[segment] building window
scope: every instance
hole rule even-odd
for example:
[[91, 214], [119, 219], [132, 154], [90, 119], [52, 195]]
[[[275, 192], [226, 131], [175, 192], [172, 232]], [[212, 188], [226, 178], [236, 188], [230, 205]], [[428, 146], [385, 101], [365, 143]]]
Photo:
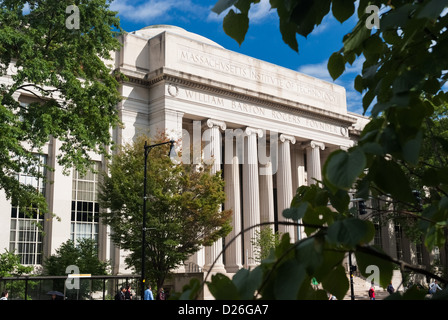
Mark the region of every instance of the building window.
[[374, 245], [379, 247], [382, 248], [382, 236], [381, 225], [379, 223], [375, 223], [374, 226], [375, 230], [374, 241]]
[[97, 201], [98, 181], [98, 176], [97, 172], [100, 164], [96, 162], [93, 169], [88, 171], [83, 177], [78, 170], [74, 170], [72, 184], [73, 184], [72, 193], [71, 220], [71, 240], [76, 241], [77, 239], [86, 238], [92, 239], [96, 241], [98, 240], [99, 205]]
[[423, 265], [423, 245], [421, 242], [416, 244], [416, 252], [417, 264], [419, 265]]
[[28, 265], [42, 264], [42, 230], [38, 229], [43, 225], [43, 217], [36, 209], [33, 214], [33, 217], [29, 217], [29, 214], [26, 214], [17, 207], [13, 207], [11, 211], [10, 245], [10, 252], [14, 252], [21, 257], [21, 264]]
[[[12, 206], [11, 212], [10, 231], [10, 242], [9, 251], [13, 252], [21, 257], [21, 264], [28, 265], [42, 264], [42, 253], [43, 249], [42, 244], [42, 239], [43, 215], [36, 209], [27, 210], [28, 212], [16, 206]], [[16, 177], [22, 184], [29, 185], [45, 196], [45, 183], [43, 178], [46, 173], [45, 167], [46, 161], [46, 156], [42, 155], [38, 155], [40, 165], [38, 167], [36, 171], [42, 176], [40, 178], [27, 173], [22, 173], [16, 174]]]

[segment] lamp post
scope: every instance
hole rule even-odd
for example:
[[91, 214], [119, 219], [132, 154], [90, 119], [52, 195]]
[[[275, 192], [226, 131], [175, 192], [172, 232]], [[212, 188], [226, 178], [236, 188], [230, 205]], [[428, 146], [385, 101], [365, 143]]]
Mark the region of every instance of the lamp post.
[[169, 141], [155, 144], [151, 145], [147, 145], [147, 143], [145, 140], [144, 151], [144, 180], [143, 203], [143, 209], [142, 232], [142, 247], [141, 278], [141, 300], [145, 299], [144, 298], [145, 286], [145, 261], [146, 257], [145, 253], [146, 241], [146, 212], [147, 190], [147, 163], [149, 152], [155, 147], [161, 146], [163, 145], [170, 144], [170, 149], [169, 154], [170, 158], [173, 158], [173, 152], [175, 152], [174, 147], [174, 139]]

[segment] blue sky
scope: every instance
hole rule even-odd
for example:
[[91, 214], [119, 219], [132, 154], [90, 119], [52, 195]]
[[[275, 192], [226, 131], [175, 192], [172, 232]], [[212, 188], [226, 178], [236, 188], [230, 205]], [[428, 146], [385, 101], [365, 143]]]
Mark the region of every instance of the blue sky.
[[[138, 30], [150, 25], [161, 24], [175, 25], [213, 40], [227, 49], [269, 62], [328, 81], [333, 82], [327, 71], [327, 62], [330, 55], [342, 47], [342, 37], [351, 30], [356, 23], [356, 14], [342, 24], [330, 15], [326, 17], [321, 25], [307, 38], [296, 36], [299, 43], [299, 53], [292, 50], [282, 40], [278, 25], [278, 17], [276, 12], [270, 9], [269, 0], [262, 0], [251, 9], [249, 30], [244, 41], [241, 46], [234, 40], [225, 34], [222, 27], [222, 21], [226, 11], [219, 16], [210, 10], [218, 0], [113, 0], [111, 9], [118, 12], [122, 28], [128, 32]], [[353, 66], [346, 66], [346, 72], [335, 82], [345, 88], [347, 93], [347, 106], [349, 111], [362, 113], [362, 96], [353, 89], [353, 79], [361, 70], [362, 60], [354, 62]]]

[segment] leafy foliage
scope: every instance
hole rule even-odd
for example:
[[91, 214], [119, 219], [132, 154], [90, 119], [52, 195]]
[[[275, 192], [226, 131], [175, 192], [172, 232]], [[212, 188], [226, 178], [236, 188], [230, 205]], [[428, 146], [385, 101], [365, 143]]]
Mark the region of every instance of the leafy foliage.
[[[369, 244], [373, 240], [374, 230], [372, 222], [357, 218], [349, 209], [350, 199], [348, 192], [355, 186], [357, 198], [380, 197], [391, 199], [403, 213], [409, 214], [409, 208], [417, 208], [419, 204], [412, 192], [414, 187], [425, 191], [425, 205], [411, 213], [429, 251], [436, 246], [443, 248], [446, 242], [448, 215], [447, 205], [448, 201], [446, 165], [443, 161], [447, 146], [445, 133], [432, 134], [438, 126], [446, 121], [443, 111], [440, 117], [434, 117], [434, 110], [446, 110], [448, 95], [442, 88], [448, 77], [448, 62], [445, 57], [448, 52], [447, 32], [448, 16], [443, 10], [448, 6], [448, 2], [435, 0], [417, 1], [361, 0], [355, 13], [354, 0], [294, 1], [270, 0], [271, 7], [277, 10], [283, 41], [298, 52], [297, 35], [308, 36], [327, 14], [333, 14], [340, 23], [357, 13], [358, 22], [354, 29], [342, 39], [343, 47], [329, 58], [328, 69], [334, 80], [344, 72], [346, 63], [351, 64], [362, 55], [365, 59], [361, 74], [355, 78], [354, 88], [363, 94], [363, 112], [371, 114], [371, 121], [365, 126], [357, 145], [346, 151], [341, 150], [331, 154], [323, 167], [323, 180], [317, 185], [299, 188], [290, 208], [284, 211], [284, 216], [302, 222], [308, 237], [291, 244], [286, 233], [273, 254], [253, 270], [240, 270], [232, 280], [220, 275], [214, 275], [208, 285], [215, 297], [230, 299], [246, 297], [269, 299], [326, 299], [325, 292], [311, 289], [312, 276], [321, 282], [323, 289], [341, 299], [348, 290], [348, 280], [341, 262], [347, 253], [354, 251], [360, 272], [366, 277], [366, 266], [373, 265], [380, 267], [380, 284], [384, 287], [390, 282], [394, 264], [399, 264], [401, 268], [433, 277], [447, 284], [447, 280], [435, 274], [390, 257]], [[213, 10], [219, 14], [233, 4], [240, 15], [247, 16], [250, 6], [259, 2], [249, 0], [223, 1], [217, 3]], [[366, 11], [367, 5], [375, 5], [382, 10], [379, 29], [368, 28], [366, 23], [371, 13]], [[421, 298], [425, 297], [412, 289], [402, 295], [396, 294], [393, 298]], [[242, 41], [247, 29], [231, 32], [238, 42]], [[243, 295], [238, 283], [250, 283], [251, 292]], [[192, 283], [185, 288], [190, 293], [199, 287]], [[438, 152], [430, 154], [421, 151], [428, 148]]]
[[19, 276], [23, 274], [26, 274], [31, 272], [33, 268], [32, 266], [25, 266], [20, 263], [20, 256], [15, 254], [8, 251], [3, 252], [5, 253], [0, 254], [0, 277]]
[[[21, 264], [21, 260], [20, 255], [15, 254], [6, 250], [0, 256], [0, 278], [7, 277], [20, 276], [26, 274], [30, 274], [33, 270], [33, 266], [26, 266]], [[21, 281], [13, 281], [9, 282], [5, 281], [0, 286], [0, 291], [9, 291], [9, 299], [14, 299], [16, 298], [21, 299], [25, 298], [24, 294], [25, 290], [25, 283]], [[37, 283], [33, 281], [29, 281], [28, 284], [29, 287], [33, 287], [37, 285]]]
[[[31, 188], [20, 184], [14, 177], [15, 172], [29, 172], [38, 165], [35, 155], [52, 137], [59, 140], [58, 162], [66, 168], [75, 166], [82, 171], [89, 165], [89, 152], [94, 151], [106, 154], [104, 147], [111, 144], [110, 128], [119, 124], [116, 107], [120, 99], [117, 80], [106, 62], [111, 52], [119, 48], [119, 43], [112, 28], [119, 31], [119, 21], [114, 12], [110, 11], [108, 0], [84, 0], [76, 1], [79, 10], [80, 20], [79, 29], [66, 29], [66, 9], [73, 1], [45, 0], [0, 0], [0, 77], [8, 74], [12, 75], [8, 82], [0, 84], [0, 170], [0, 188], [21, 207], [38, 206], [43, 212], [46, 206], [42, 195], [38, 194]], [[18, 93], [28, 97], [28, 105], [20, 104], [15, 98]]]
[[[70, 240], [64, 243], [56, 250], [56, 254], [52, 255], [44, 261], [44, 274], [52, 276], [66, 276], [67, 267], [72, 266], [79, 268], [80, 273], [96, 275], [107, 275], [110, 266], [108, 262], [101, 261], [98, 257], [98, 251], [96, 241], [92, 239], [85, 238], [83, 239], [78, 239], [76, 244], [74, 241]], [[102, 280], [93, 280], [89, 281], [80, 281], [79, 290], [77, 289], [72, 291], [67, 289], [64, 291], [65, 281], [53, 281], [53, 290], [57, 290], [66, 293], [66, 296], [70, 299], [88, 298], [91, 291], [101, 290], [102, 286]]]
[[107, 275], [109, 266], [108, 262], [101, 261], [98, 257], [98, 251], [96, 241], [87, 238], [83, 239], [78, 239], [76, 245], [74, 241], [70, 240], [64, 243], [56, 250], [56, 254], [52, 255], [44, 261], [44, 273], [47, 275], [57, 276], [62, 275], [67, 275], [66, 268], [71, 265], [77, 266], [82, 274], [83, 273], [97, 275]]
[[[168, 147], [163, 145], [150, 151], [147, 166], [147, 193], [148, 199], [146, 225], [147, 246], [146, 253], [149, 279], [156, 282], [158, 287], [162, 287], [168, 272], [182, 263], [202, 246], [210, 245], [230, 231], [230, 210], [219, 210], [225, 199], [224, 182], [219, 173], [211, 174], [207, 165], [201, 169], [194, 165], [174, 164], [168, 156]], [[109, 168], [109, 175], [104, 174], [104, 180], [100, 187], [99, 196], [101, 207], [110, 209], [101, 216], [113, 231], [111, 235], [112, 240], [123, 249], [129, 250], [130, 253], [126, 260], [127, 264], [139, 270], [141, 266], [143, 186], [144, 178], [144, 144], [146, 140], [149, 144], [164, 141], [164, 136], [154, 142], [149, 137], [139, 136], [134, 143], [123, 146], [113, 158]]]

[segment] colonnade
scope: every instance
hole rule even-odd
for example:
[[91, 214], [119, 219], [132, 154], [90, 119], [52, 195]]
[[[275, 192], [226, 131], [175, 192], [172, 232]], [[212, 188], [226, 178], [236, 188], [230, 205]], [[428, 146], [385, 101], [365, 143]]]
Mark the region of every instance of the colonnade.
[[[315, 183], [316, 180], [321, 180], [321, 151], [325, 149], [324, 143], [316, 141], [298, 141], [295, 136], [279, 133], [274, 136], [278, 141], [274, 141], [271, 134], [269, 141], [261, 140], [266, 132], [259, 128], [247, 127], [238, 129], [238, 134], [229, 137], [225, 133], [227, 126], [222, 120], [208, 119], [205, 126], [202, 126], [204, 146], [203, 159], [212, 163], [212, 172], [223, 170], [226, 198], [223, 209], [232, 209], [232, 231], [223, 239], [216, 241], [212, 246], [204, 248], [189, 259], [204, 270], [209, 270], [213, 264], [213, 272], [224, 272], [233, 273], [244, 267], [256, 267], [255, 255], [253, 241], [259, 228], [252, 228], [239, 237], [235, 238], [243, 229], [264, 222], [286, 221], [282, 214], [284, 209], [289, 208], [296, 189], [301, 185]], [[279, 233], [289, 232], [292, 241], [302, 236], [301, 231], [294, 226], [286, 226], [279, 223], [278, 228]], [[259, 141], [265, 141], [269, 146], [269, 156], [259, 159]], [[224, 244], [229, 244], [223, 255], [220, 255]], [[274, 231], [274, 225], [270, 226]]]

